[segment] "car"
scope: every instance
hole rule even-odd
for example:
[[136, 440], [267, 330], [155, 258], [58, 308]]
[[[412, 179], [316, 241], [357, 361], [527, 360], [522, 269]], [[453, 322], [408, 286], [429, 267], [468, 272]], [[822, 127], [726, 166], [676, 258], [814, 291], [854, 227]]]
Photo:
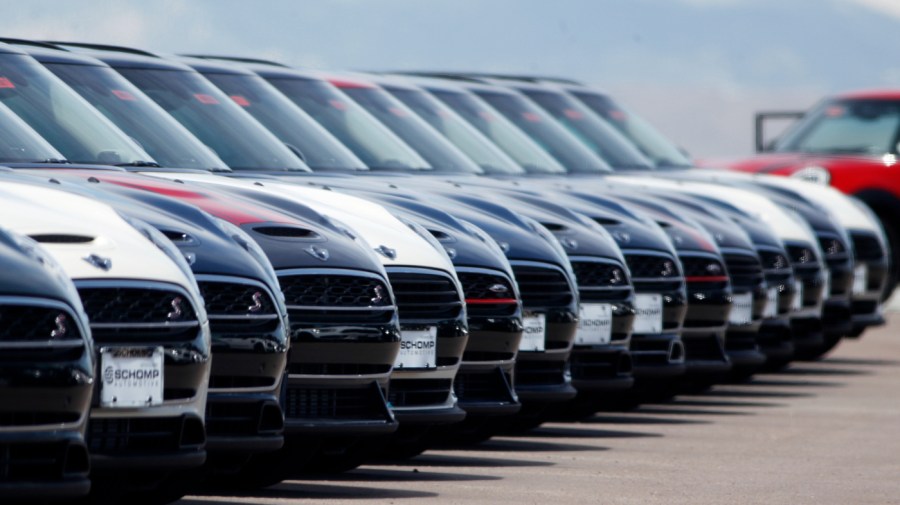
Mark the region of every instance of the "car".
[[74, 285], [54, 258], [34, 240], [4, 229], [0, 229], [0, 357], [0, 415], [8, 420], [0, 430], [0, 443], [6, 456], [5, 471], [0, 482], [0, 498], [5, 501], [79, 498], [89, 492], [90, 457], [85, 439], [95, 376], [94, 347], [87, 318]]
[[174, 471], [202, 466], [206, 456], [204, 419], [211, 354], [210, 330], [199, 289], [183, 256], [165, 236], [145, 223], [121, 214], [98, 201], [54, 189], [5, 180], [0, 185], [3, 214], [17, 218], [3, 220], [7, 226], [38, 241], [55, 258], [74, 282], [90, 322], [99, 374], [85, 438], [90, 452], [91, 476], [99, 495], [141, 491], [149, 496], [162, 489], [158, 487]]

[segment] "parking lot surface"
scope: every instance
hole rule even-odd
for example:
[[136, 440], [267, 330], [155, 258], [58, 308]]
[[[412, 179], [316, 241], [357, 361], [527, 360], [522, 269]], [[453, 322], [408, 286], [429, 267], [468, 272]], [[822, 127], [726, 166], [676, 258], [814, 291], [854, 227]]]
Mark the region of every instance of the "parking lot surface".
[[895, 313], [890, 325], [867, 332], [861, 340], [848, 340], [822, 362], [795, 364], [782, 373], [761, 375], [748, 384], [719, 386], [703, 394], [681, 396], [670, 404], [644, 406], [634, 413], [600, 414], [581, 423], [551, 423], [525, 436], [497, 438], [473, 449], [430, 451], [403, 464], [371, 465], [346, 474], [322, 479], [290, 481], [270, 488], [238, 496], [219, 496], [214, 491], [180, 500], [183, 505], [255, 503], [275, 504], [314, 503], [473, 503], [556, 504], [560, 503], [691, 504], [763, 503], [772, 504], [877, 504], [900, 503], [900, 317]]

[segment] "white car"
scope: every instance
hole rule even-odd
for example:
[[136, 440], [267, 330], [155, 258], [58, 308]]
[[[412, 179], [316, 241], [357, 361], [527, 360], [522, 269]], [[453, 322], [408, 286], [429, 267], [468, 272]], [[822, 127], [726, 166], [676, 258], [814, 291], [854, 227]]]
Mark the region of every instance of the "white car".
[[211, 355], [209, 325], [198, 287], [182, 254], [161, 234], [140, 221], [130, 220], [101, 202], [53, 189], [4, 181], [0, 185], [0, 224], [39, 242], [58, 263], [75, 284], [90, 321], [99, 372], [86, 436], [95, 480], [115, 474], [118, 486], [164, 477], [159, 468], [174, 470], [201, 465], [205, 460], [205, 438], [204, 417]]

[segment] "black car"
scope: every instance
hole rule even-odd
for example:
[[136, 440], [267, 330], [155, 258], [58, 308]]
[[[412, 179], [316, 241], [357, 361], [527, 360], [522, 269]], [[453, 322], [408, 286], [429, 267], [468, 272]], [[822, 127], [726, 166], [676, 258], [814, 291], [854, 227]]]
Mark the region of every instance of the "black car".
[[87, 494], [90, 488], [90, 459], [85, 439], [93, 388], [95, 368], [93, 344], [86, 315], [74, 286], [51, 257], [35, 241], [0, 229], [0, 361], [0, 415], [6, 420], [0, 431], [0, 443], [4, 456], [4, 471], [0, 479], [0, 499], [5, 502], [47, 499], [70, 499]]

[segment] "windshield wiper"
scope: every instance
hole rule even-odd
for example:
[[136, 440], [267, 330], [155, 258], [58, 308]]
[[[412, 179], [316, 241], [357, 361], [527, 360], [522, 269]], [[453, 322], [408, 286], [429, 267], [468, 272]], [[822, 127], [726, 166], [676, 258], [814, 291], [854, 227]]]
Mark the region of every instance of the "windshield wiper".
[[137, 160], [127, 163], [120, 163], [113, 165], [119, 167], [142, 167], [161, 168], [161, 165], [155, 162], [141, 160]]
[[59, 158], [49, 158], [41, 160], [35, 161], [35, 163], [54, 164], [67, 164], [71, 163], [68, 160]]

